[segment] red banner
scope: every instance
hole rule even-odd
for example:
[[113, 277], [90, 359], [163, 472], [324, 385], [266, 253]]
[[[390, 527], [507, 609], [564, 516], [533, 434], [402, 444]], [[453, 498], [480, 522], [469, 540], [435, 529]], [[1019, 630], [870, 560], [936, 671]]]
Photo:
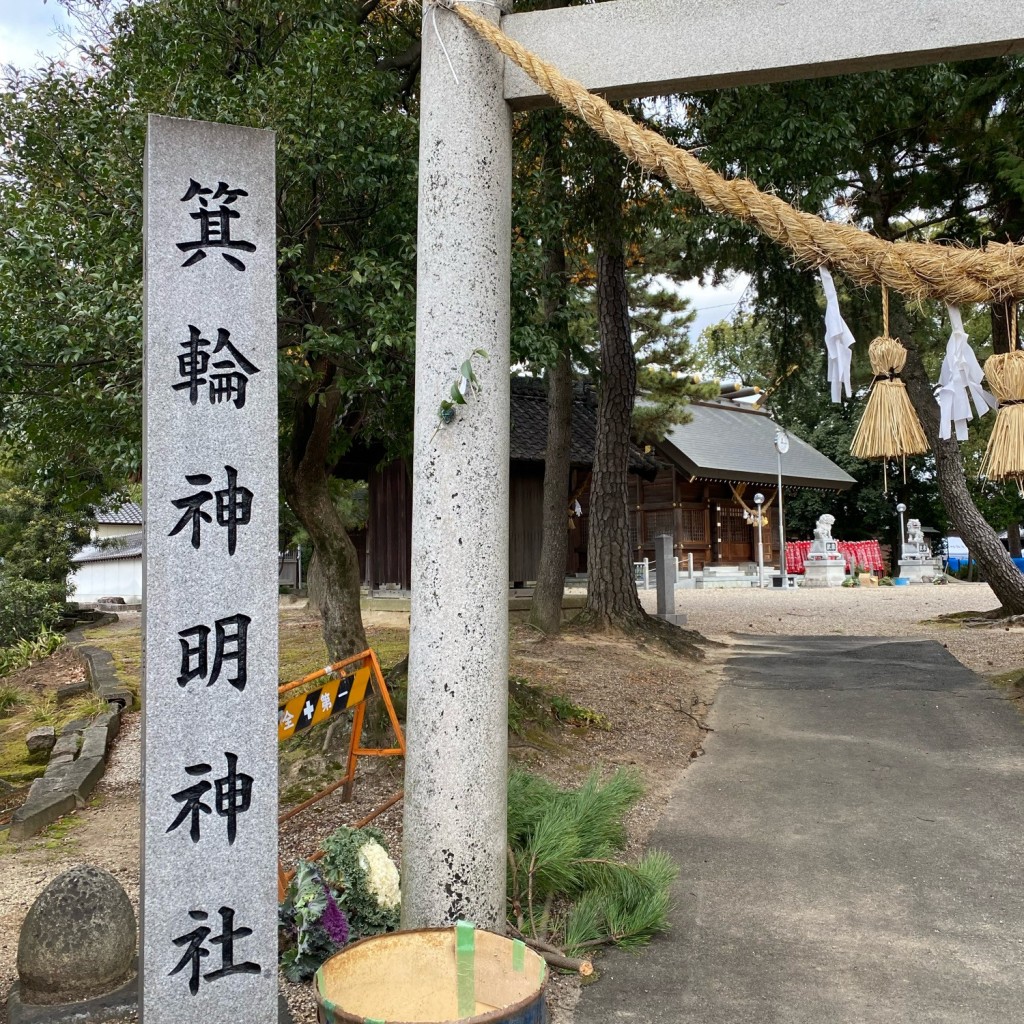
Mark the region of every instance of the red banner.
[[[845, 560], [848, 573], [856, 566], [868, 571], [885, 573], [887, 569], [882, 558], [879, 542], [875, 540], [853, 542], [838, 541], [838, 550]], [[811, 546], [811, 541], [786, 542], [786, 569], [788, 574], [804, 574], [804, 562]]]

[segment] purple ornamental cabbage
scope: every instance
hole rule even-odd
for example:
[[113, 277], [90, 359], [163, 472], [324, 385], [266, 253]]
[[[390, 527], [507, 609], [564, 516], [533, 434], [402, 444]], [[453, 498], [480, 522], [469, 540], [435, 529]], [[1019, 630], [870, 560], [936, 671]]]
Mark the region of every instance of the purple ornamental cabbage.
[[344, 946], [349, 938], [349, 925], [346, 915], [338, 906], [329, 888], [325, 887], [327, 905], [321, 919], [321, 924], [331, 940], [338, 947]]

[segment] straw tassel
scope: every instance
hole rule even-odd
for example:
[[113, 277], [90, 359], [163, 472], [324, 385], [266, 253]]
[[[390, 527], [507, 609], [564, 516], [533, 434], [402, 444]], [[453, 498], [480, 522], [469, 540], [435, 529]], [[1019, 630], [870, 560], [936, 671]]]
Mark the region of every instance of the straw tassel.
[[906, 363], [907, 353], [900, 341], [888, 335], [888, 291], [883, 288], [883, 335], [874, 339], [869, 346], [869, 359], [875, 376], [864, 413], [851, 444], [851, 453], [858, 458], [897, 458], [903, 461], [905, 479], [905, 459], [907, 455], [923, 454], [928, 451], [928, 442], [900, 375]]
[[1016, 349], [1016, 310], [1014, 305], [1011, 309], [1010, 328], [1011, 351], [989, 357], [984, 366], [984, 372], [991, 390], [999, 402], [996, 418], [979, 475], [992, 480], [1015, 479], [1019, 490], [1024, 498], [1024, 350]]

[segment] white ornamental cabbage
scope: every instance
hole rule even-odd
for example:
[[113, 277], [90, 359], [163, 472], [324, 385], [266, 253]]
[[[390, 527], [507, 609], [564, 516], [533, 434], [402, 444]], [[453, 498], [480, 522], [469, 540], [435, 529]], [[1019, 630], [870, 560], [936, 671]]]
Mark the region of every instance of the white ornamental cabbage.
[[399, 906], [401, 898], [400, 893], [400, 879], [398, 869], [383, 847], [373, 839], [359, 848], [358, 854], [359, 866], [364, 871], [368, 890], [373, 894], [380, 906], [390, 909]]

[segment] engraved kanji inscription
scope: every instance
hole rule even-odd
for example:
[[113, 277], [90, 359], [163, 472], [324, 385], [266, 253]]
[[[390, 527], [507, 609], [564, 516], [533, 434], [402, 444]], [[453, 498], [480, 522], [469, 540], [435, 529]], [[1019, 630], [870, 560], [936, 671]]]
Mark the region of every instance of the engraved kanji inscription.
[[214, 621], [214, 631], [215, 636], [213, 666], [209, 671], [208, 645], [211, 628], [202, 624], [178, 631], [181, 654], [180, 672], [177, 678], [178, 685], [184, 687], [194, 679], [206, 680], [207, 687], [213, 685], [220, 676], [226, 664], [233, 663], [235, 675], [226, 680], [239, 691], [244, 691], [247, 680], [248, 628], [251, 622], [251, 617], [240, 613]]
[[[215, 498], [216, 523], [227, 529], [228, 555], [234, 555], [236, 547], [238, 527], [250, 523], [253, 492], [237, 483], [237, 470], [230, 466], [225, 466], [227, 484], [225, 488], [213, 492], [202, 490], [182, 498], [172, 500], [171, 504], [184, 513], [168, 535], [175, 536], [190, 525], [190, 545], [197, 550], [201, 548], [203, 522], [208, 523], [213, 521], [211, 516], [203, 507]], [[194, 487], [204, 487], [212, 484], [212, 478], [207, 474], [186, 475], [186, 481]]]
[[[240, 212], [232, 207], [239, 197], [247, 197], [249, 193], [240, 188], [231, 189], [224, 181], [219, 182], [216, 192], [191, 178], [182, 202], [198, 201], [199, 208], [188, 215], [198, 222], [200, 236], [198, 240], [176, 243], [180, 251], [191, 253], [181, 266], [189, 267], [206, 258], [208, 249], [227, 249], [251, 253], [257, 248], [252, 242], [232, 238], [231, 231], [232, 222], [241, 218]], [[228, 252], [221, 252], [223, 259], [236, 270], [243, 272], [246, 268], [242, 260]], [[218, 203], [216, 208], [211, 208], [211, 202]]]
[[[208, 920], [209, 915], [203, 910], [190, 910], [187, 915], [198, 925], [193, 930], [172, 940], [175, 946], [185, 947], [185, 952], [175, 967], [169, 972], [169, 976], [176, 975], [188, 966], [190, 970], [188, 989], [193, 996], [199, 992], [200, 980], [211, 982], [232, 974], [258, 974], [262, 971], [259, 964], [247, 961], [235, 963], [235, 942], [252, 935], [252, 929], [244, 927], [234, 928], [235, 909], [223, 905], [218, 911], [221, 918], [221, 933], [211, 937], [212, 927], [200, 923]], [[210, 951], [206, 946], [207, 942], [220, 945], [221, 966], [217, 970], [201, 973], [202, 961], [210, 956]]]
[[237, 770], [238, 755], [226, 751], [227, 771], [226, 775], [211, 782], [203, 777], [212, 773], [212, 766], [204, 763], [187, 766], [184, 770], [188, 776], [198, 778], [197, 782], [173, 794], [171, 798], [181, 806], [176, 816], [165, 832], [169, 833], [175, 831], [188, 819], [189, 835], [194, 844], [199, 843], [201, 836], [201, 814], [210, 815], [213, 809], [204, 799], [214, 789], [214, 805], [219, 816], [225, 819], [228, 843], [233, 845], [237, 832], [237, 817], [250, 809], [254, 778]]
[[[218, 328], [216, 342], [211, 352], [206, 351], [212, 343], [203, 337], [198, 327], [189, 324], [189, 340], [180, 342], [180, 347], [185, 350], [177, 356], [179, 381], [170, 386], [176, 391], [187, 391], [190, 403], [196, 406], [201, 389], [207, 389], [211, 405], [232, 401], [237, 409], [244, 408], [249, 378], [260, 370], [230, 341], [230, 330]], [[223, 352], [222, 359], [213, 358]]]

